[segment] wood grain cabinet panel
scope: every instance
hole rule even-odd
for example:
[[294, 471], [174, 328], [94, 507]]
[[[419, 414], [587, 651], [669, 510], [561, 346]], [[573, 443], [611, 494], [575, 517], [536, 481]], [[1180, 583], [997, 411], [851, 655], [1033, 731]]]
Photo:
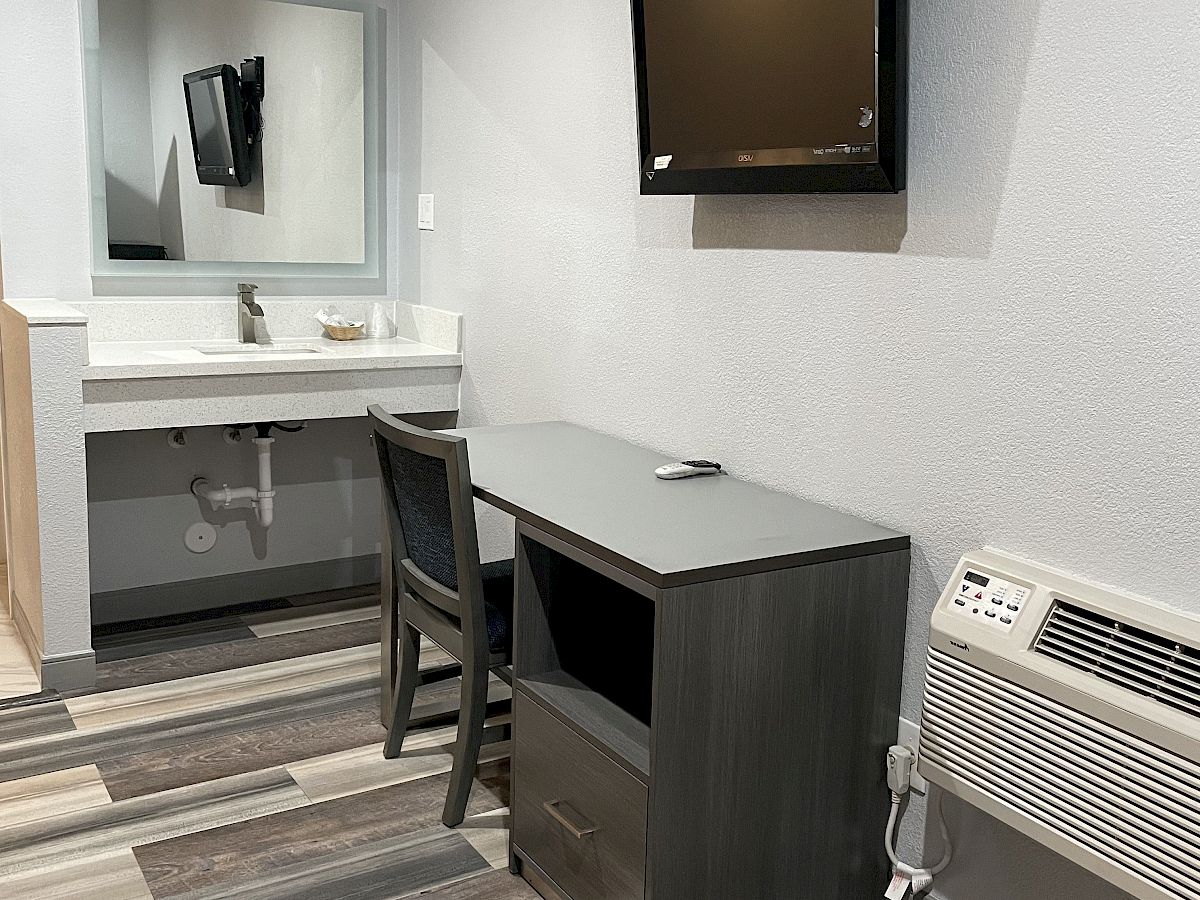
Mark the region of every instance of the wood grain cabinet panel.
[[640, 900], [644, 896], [647, 792], [645, 786], [521, 693], [514, 695], [516, 754], [521, 773], [520, 789], [515, 796], [512, 837], [519, 850], [538, 863], [573, 900]]

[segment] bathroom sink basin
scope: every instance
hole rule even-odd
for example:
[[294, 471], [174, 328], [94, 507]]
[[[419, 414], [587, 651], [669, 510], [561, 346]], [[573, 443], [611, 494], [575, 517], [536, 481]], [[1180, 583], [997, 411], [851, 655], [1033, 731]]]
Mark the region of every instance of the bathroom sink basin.
[[305, 345], [261, 345], [247, 344], [234, 346], [197, 346], [193, 349], [206, 356], [221, 357], [236, 357], [270, 355], [299, 355], [320, 354], [324, 352], [322, 349]]

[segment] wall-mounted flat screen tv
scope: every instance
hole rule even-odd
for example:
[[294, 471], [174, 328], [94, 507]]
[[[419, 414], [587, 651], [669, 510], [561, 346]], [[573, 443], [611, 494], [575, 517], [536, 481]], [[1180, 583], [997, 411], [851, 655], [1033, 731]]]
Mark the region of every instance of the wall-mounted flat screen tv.
[[252, 178], [250, 145], [247, 138], [240, 77], [232, 65], [220, 65], [184, 75], [184, 89], [189, 118], [194, 159], [199, 183], [232, 186], [247, 186]]
[[632, 0], [641, 164], [639, 176], [642, 194], [803, 193], [892, 193], [905, 189], [907, 118], [907, 0]]

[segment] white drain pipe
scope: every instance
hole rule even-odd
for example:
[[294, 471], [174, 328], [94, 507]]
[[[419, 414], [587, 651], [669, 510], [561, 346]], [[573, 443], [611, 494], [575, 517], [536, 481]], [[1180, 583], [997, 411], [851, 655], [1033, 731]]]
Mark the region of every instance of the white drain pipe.
[[230, 488], [227, 483], [218, 489], [211, 488], [208, 479], [198, 478], [192, 482], [191, 491], [194, 495], [211, 503], [214, 509], [231, 507], [235, 501], [248, 499], [256, 513], [259, 524], [264, 528], [270, 528], [274, 518], [273, 502], [275, 495], [272, 481], [271, 458], [271, 447], [275, 439], [270, 437], [259, 437], [252, 440], [256, 448], [258, 463], [258, 487], [248, 487]]

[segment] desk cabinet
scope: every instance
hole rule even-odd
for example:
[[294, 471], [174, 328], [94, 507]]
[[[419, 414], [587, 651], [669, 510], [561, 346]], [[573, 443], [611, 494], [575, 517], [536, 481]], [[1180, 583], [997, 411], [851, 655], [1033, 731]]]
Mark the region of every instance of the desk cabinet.
[[882, 760], [896, 733], [908, 591], [909, 550], [864, 548], [768, 569], [667, 586], [647, 581], [569, 541], [519, 521], [517, 529], [513, 801], [513, 862], [543, 895], [574, 900], [731, 900], [786, 900], [858, 900], [880, 893], [888, 880], [882, 838], [889, 804]]
[[882, 838], [889, 806], [883, 758], [896, 736], [908, 594], [909, 538], [836, 510], [727, 476], [662, 481], [652, 473], [669, 458], [622, 440], [561, 421], [466, 429], [475, 496], [517, 518], [514, 657], [513, 864], [544, 896], [582, 900], [861, 900], [881, 894], [888, 877]]

